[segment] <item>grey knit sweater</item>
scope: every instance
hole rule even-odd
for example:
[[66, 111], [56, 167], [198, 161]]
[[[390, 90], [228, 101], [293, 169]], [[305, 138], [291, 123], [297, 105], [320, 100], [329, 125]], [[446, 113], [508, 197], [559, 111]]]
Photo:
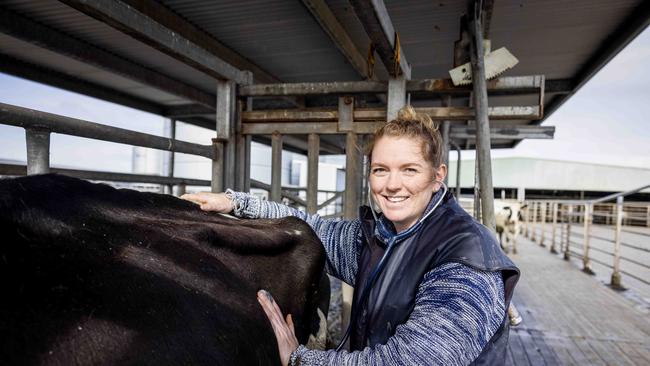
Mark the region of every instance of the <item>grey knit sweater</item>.
[[[479, 271], [458, 263], [447, 263], [432, 270], [424, 275], [417, 291], [414, 308], [407, 322], [398, 326], [395, 333], [386, 344], [367, 347], [360, 351], [342, 352], [310, 350], [301, 345], [291, 356], [292, 364], [297, 364], [296, 359], [303, 366], [324, 365], [467, 365], [477, 358], [483, 348], [499, 327], [505, 313], [504, 286], [499, 272], [487, 272]], [[296, 216], [307, 222], [317, 234], [323, 243], [327, 254], [327, 272], [354, 287], [358, 265], [357, 261], [362, 247], [362, 234], [359, 220], [328, 220], [274, 202], [264, 201], [248, 194], [228, 190], [227, 194], [233, 198], [236, 216], [250, 218], [276, 218], [288, 216]], [[442, 193], [438, 192], [431, 200], [436, 201]], [[433, 208], [431, 203], [426, 211]]]

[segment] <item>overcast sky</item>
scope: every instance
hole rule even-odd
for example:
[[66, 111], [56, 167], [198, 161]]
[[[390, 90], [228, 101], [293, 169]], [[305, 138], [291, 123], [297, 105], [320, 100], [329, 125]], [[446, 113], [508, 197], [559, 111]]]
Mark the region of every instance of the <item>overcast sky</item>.
[[[650, 30], [646, 30], [638, 37], [584, 87], [549, 118], [543, 125], [556, 126], [555, 138], [551, 140], [525, 140], [513, 149], [492, 150], [492, 157], [519, 156], [589, 162], [603, 164], [640, 167], [650, 169], [650, 66]], [[158, 135], [164, 134], [164, 118], [0, 73], [0, 102], [6, 103]], [[104, 171], [131, 172], [132, 147], [123, 145], [53, 134], [51, 144], [51, 165]], [[0, 160], [26, 161], [24, 133], [22, 128], [0, 125]], [[209, 178], [210, 174], [208, 160], [177, 155], [177, 176]], [[213, 132], [182, 124], [177, 128], [177, 138], [209, 145]], [[473, 152], [465, 152], [462, 158], [472, 158]]]

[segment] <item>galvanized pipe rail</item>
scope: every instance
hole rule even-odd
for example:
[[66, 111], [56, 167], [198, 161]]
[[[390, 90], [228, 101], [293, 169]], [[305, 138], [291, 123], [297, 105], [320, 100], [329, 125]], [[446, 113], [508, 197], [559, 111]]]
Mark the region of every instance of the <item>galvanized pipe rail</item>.
[[[558, 213], [560, 222], [564, 224], [564, 228], [560, 228], [560, 251], [564, 253], [564, 259], [568, 260], [571, 256], [581, 258], [583, 263], [582, 270], [593, 275], [591, 261], [612, 269], [610, 284], [613, 288], [623, 288], [621, 280], [622, 273], [646, 285], [650, 285], [650, 280], [621, 269], [620, 263], [623, 261], [634, 264], [644, 269], [650, 270], [650, 265], [635, 259], [621, 256], [621, 247], [633, 249], [643, 253], [650, 253], [650, 249], [621, 241], [621, 232], [627, 232], [646, 237], [650, 235], [622, 229], [624, 214], [623, 207], [624, 197], [641, 191], [650, 188], [650, 184], [629, 191], [617, 193], [599, 199], [589, 200], [561, 200], [527, 201], [528, 208], [524, 217], [524, 231], [526, 236], [543, 246], [544, 234], [547, 230], [545, 224], [548, 214], [546, 209], [537, 210], [538, 206], [546, 208], [549, 203], [552, 208], [551, 241], [551, 252], [555, 252], [558, 220]], [[614, 239], [591, 234], [594, 217], [610, 217], [611, 215], [605, 212], [600, 213], [594, 211], [594, 204], [606, 202], [616, 199], [616, 207], [614, 231]], [[614, 243], [612, 252], [591, 246], [591, 239]], [[612, 257], [612, 265], [592, 257], [591, 251], [605, 254]], [[582, 233], [574, 232], [571, 228], [573, 222], [579, 223], [582, 219]], [[582, 238], [582, 243], [572, 241], [571, 236]], [[646, 226], [650, 227], [650, 215], [647, 219]], [[536, 231], [540, 232], [539, 240], [535, 237]], [[578, 207], [581, 212], [573, 213]]]
[[[159, 184], [177, 184], [184, 186], [187, 182], [198, 183], [193, 185], [204, 185], [205, 181], [168, 177], [163, 177], [102, 172], [87, 172], [79, 170], [50, 169], [49, 153], [50, 147], [50, 133], [58, 133], [106, 141], [144, 147], [205, 157], [215, 162], [219, 157], [213, 146], [196, 144], [105, 125], [78, 119], [6, 104], [0, 102], [0, 124], [10, 125], [25, 128], [26, 132], [27, 158], [26, 174], [42, 174], [53, 171], [71, 175], [89, 177], [88, 179], [131, 182], [135, 180], [139, 182], [161, 182]], [[3, 169], [16, 169], [4, 166]]]

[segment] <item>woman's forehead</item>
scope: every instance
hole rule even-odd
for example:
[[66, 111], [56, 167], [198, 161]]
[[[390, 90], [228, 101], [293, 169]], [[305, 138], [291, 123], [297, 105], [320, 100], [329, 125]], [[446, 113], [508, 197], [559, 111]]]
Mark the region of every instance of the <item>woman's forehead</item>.
[[421, 138], [408, 137], [402, 136], [398, 137], [388, 136], [383, 136], [375, 142], [371, 155], [372, 164], [378, 163], [385, 164], [417, 164], [424, 165], [427, 163], [424, 157], [422, 145], [423, 142]]

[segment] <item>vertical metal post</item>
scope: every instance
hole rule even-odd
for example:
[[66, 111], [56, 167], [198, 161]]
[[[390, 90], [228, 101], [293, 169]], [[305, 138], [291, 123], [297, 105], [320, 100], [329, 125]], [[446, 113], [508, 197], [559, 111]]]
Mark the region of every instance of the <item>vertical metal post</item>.
[[614, 247], [613, 272], [611, 276], [611, 280], [610, 283], [613, 288], [618, 289], [622, 289], [623, 287], [621, 282], [620, 265], [621, 232], [622, 227], [623, 209], [623, 196], [618, 196], [616, 204], [616, 223]]
[[406, 99], [406, 79], [403, 75], [396, 77], [390, 77], [388, 85], [387, 115], [387, 121], [393, 120], [397, 118], [399, 110], [405, 105]]
[[271, 191], [269, 197], [270, 201], [280, 202], [282, 199], [281, 183], [282, 161], [282, 135], [276, 131], [272, 136], [272, 164]]
[[481, 212], [481, 195], [479, 171], [480, 171], [479, 160], [475, 157], [475, 165], [474, 188], [474, 216], [477, 221], [484, 223], [482, 219]]
[[313, 133], [308, 135], [308, 164], [307, 187], [307, 192], [306, 196], [307, 204], [307, 212], [314, 215], [317, 211], [318, 201], [318, 175], [319, 153], [319, 146], [320, 142], [318, 134]]
[[242, 134], [241, 118], [244, 105], [244, 101], [238, 101], [237, 104], [235, 123], [235, 153], [236, 157], [235, 168], [236, 168], [235, 175], [234, 189], [238, 191], [246, 191], [246, 180], [250, 178], [250, 145], [247, 138], [248, 136]]
[[212, 138], [212, 145], [214, 153], [214, 157], [212, 163], [211, 191], [216, 193], [224, 191], [223, 181], [224, 168], [223, 164], [224, 144], [223, 140], [216, 138]]
[[[172, 150], [166, 153], [167, 167], [165, 174], [169, 177], [174, 177], [174, 168], [175, 154]], [[171, 118], [168, 122], [168, 131], [167, 136], [172, 140], [176, 140], [176, 120]], [[168, 192], [166, 193], [173, 195], [174, 187], [172, 183], [167, 186]]]
[[571, 224], [571, 220], [573, 213], [573, 206], [574, 205], [570, 204], [568, 206], [567, 213], [566, 234], [565, 239], [566, 245], [565, 243], [564, 259], [566, 260], [570, 260], [570, 244]]
[[44, 174], [49, 173], [50, 169], [50, 131], [46, 129], [30, 129], [26, 129], [27, 170], [27, 175]]
[[531, 202], [527, 202], [525, 203], [524, 216], [524, 236], [529, 239], [529, 232], [530, 214], [530, 209], [529, 209], [532, 203]]
[[181, 196], [185, 194], [186, 192], [186, 184], [184, 183], [180, 183], [178, 187], [178, 196]]
[[483, 38], [483, 33], [480, 7], [474, 10], [473, 22], [470, 27], [471, 40], [470, 45], [470, 56], [471, 62], [475, 117], [477, 135], [476, 140], [476, 154], [480, 169], [480, 187], [483, 224], [493, 231], [495, 231], [496, 225], [494, 207], [494, 195], [492, 179], [491, 158], [491, 148], [490, 131], [488, 115], [488, 103], [484, 61]]
[[219, 161], [213, 160], [212, 175], [213, 180], [212, 185], [212, 192], [218, 192], [223, 191], [224, 186], [233, 187], [234, 183], [234, 144], [227, 145], [232, 135], [234, 125], [233, 121], [235, 108], [234, 101], [234, 83], [229, 81], [217, 80], [216, 85], [216, 137], [213, 141], [213, 145], [219, 153], [215, 155], [215, 159], [219, 159]]
[[593, 210], [593, 204], [589, 203], [585, 203], [584, 208], [583, 224], [584, 228], [583, 234], [584, 238], [583, 249], [583, 271], [590, 274], [594, 274], [593, 270], [592, 270], [589, 256], [590, 246], [590, 231], [591, 213]]
[[558, 252], [556, 248], [556, 238], [557, 216], [557, 212], [559, 204], [558, 202], [553, 202], [551, 206], [552, 210], [552, 237], [550, 250], [552, 254], [557, 254]]
[[539, 203], [540, 207], [540, 219], [539, 232], [540, 230], [539, 237], [539, 244], [540, 246], [545, 248], [547, 244], [544, 244], [544, 231], [546, 228], [546, 202], [541, 202]]
[[532, 206], [532, 214], [531, 229], [530, 238], [533, 242], [536, 241], [536, 237], [535, 233], [536, 227], [535, 228], [536, 223], [537, 209], [537, 202], [533, 201], [531, 202]]

